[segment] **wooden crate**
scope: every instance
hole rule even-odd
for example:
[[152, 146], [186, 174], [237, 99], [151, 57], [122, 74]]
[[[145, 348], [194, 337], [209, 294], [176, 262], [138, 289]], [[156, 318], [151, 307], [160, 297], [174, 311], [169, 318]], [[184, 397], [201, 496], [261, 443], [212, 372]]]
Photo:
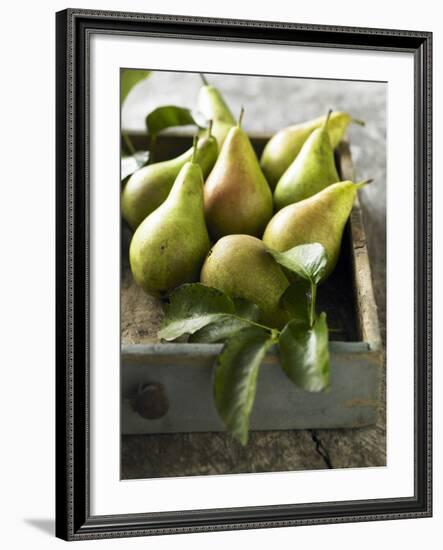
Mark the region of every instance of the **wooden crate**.
[[[311, 393], [299, 389], [291, 383], [281, 369], [275, 349], [269, 352], [260, 371], [256, 398], [250, 421], [250, 430], [308, 429], [325, 428], [353, 428], [375, 424], [378, 400], [381, 362], [381, 341], [361, 211], [357, 200], [344, 234], [340, 258], [334, 273], [318, 289], [318, 309], [327, 311], [329, 325], [332, 329], [330, 347], [331, 369], [331, 391], [326, 393]], [[133, 342], [128, 344], [122, 337], [121, 364], [121, 434], [197, 432], [220, 431], [224, 429], [214, 407], [212, 385], [214, 361], [222, 346], [217, 344], [157, 343], [152, 337], [149, 343]], [[156, 161], [172, 157], [184, 151], [191, 143], [190, 136], [165, 134], [158, 139]], [[341, 141], [336, 152], [337, 167], [343, 179], [353, 179], [353, 168], [349, 145], [346, 141]], [[127, 258], [130, 233], [123, 225], [122, 238], [122, 277], [132, 285]], [[259, 156], [268, 136], [253, 136], [251, 140]], [[130, 316], [131, 310], [125, 302], [130, 291], [126, 288], [122, 292], [122, 312]], [[131, 139], [139, 149], [148, 146], [143, 136], [132, 135]], [[150, 299], [145, 314], [149, 317], [149, 308], [161, 308], [154, 299]], [[139, 309], [134, 324], [145, 312]], [[140, 396], [140, 390], [149, 389]]]

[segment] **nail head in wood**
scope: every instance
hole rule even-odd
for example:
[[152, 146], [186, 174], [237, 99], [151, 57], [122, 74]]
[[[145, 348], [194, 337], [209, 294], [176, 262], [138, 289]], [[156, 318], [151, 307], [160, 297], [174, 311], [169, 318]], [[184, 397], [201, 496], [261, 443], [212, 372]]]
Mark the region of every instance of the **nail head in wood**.
[[168, 411], [169, 405], [168, 399], [163, 385], [159, 383], [149, 383], [143, 386], [135, 398], [133, 404], [135, 411], [144, 418], [152, 420], [163, 417]]

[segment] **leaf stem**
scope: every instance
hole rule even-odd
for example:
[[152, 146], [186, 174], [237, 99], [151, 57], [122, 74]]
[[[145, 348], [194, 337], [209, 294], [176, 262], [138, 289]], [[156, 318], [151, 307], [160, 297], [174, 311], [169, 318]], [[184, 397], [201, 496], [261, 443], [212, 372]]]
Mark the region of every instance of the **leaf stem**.
[[278, 330], [256, 322], [249, 319], [232, 314], [233, 317], [242, 321], [245, 321], [250, 324], [259, 328], [265, 329], [267, 331], [271, 333], [276, 333], [280, 334], [281, 331]]
[[149, 145], [149, 155], [150, 153], [149, 160], [149, 164], [155, 163], [154, 162], [154, 153], [156, 145], [157, 135], [156, 133], [151, 135]]
[[311, 281], [310, 303], [310, 310], [309, 315], [310, 327], [312, 328], [315, 322], [316, 296], [317, 285], [313, 282]]
[[137, 152], [136, 151], [131, 141], [127, 132], [123, 130], [122, 134], [124, 141], [131, 155], [133, 155]]

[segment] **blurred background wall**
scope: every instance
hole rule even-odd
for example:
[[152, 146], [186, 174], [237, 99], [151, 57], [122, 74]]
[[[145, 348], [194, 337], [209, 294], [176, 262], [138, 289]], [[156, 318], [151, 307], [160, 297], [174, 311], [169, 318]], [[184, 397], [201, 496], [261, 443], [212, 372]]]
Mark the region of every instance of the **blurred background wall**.
[[[373, 178], [374, 182], [360, 192], [366, 230], [373, 277], [383, 336], [385, 329], [386, 226], [386, 97], [387, 87], [386, 83], [355, 81], [325, 80], [254, 76], [219, 75], [207, 74], [208, 82], [219, 88], [235, 116], [240, 112], [241, 105], [245, 110], [242, 127], [249, 132], [264, 132], [272, 134], [283, 127], [325, 114], [330, 109], [348, 111], [354, 118], [364, 120], [366, 124], [363, 128], [357, 125], [350, 125], [348, 131], [357, 179]], [[161, 105], [171, 104], [195, 109], [197, 96], [201, 83], [200, 75], [193, 73], [167, 72], [156, 71], [133, 89], [124, 104], [122, 112], [122, 128], [128, 132], [145, 131], [145, 116], [153, 109]]]

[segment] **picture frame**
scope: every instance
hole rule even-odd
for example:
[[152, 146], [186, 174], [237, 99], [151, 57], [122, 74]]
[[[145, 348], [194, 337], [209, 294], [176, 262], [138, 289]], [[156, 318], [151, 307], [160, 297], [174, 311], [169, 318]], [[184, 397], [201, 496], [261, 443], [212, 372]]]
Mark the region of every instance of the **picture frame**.
[[[432, 371], [432, 294], [431, 281], [432, 259], [432, 33], [400, 30], [358, 28], [255, 21], [199, 18], [195, 17], [70, 9], [56, 14], [56, 133], [56, 475], [56, 536], [66, 540], [199, 532], [427, 517], [432, 516]], [[90, 467], [91, 436], [90, 429], [90, 291], [91, 251], [89, 247], [90, 215], [90, 122], [89, 71], [90, 39], [94, 34], [174, 38], [228, 42], [384, 52], [402, 52], [414, 55], [414, 424], [414, 493], [412, 497], [398, 497], [363, 500], [270, 505], [258, 501], [255, 506], [190, 510], [177, 510], [171, 501], [171, 511], [129, 514], [95, 515], [91, 512], [90, 500], [91, 476], [95, 474]]]

